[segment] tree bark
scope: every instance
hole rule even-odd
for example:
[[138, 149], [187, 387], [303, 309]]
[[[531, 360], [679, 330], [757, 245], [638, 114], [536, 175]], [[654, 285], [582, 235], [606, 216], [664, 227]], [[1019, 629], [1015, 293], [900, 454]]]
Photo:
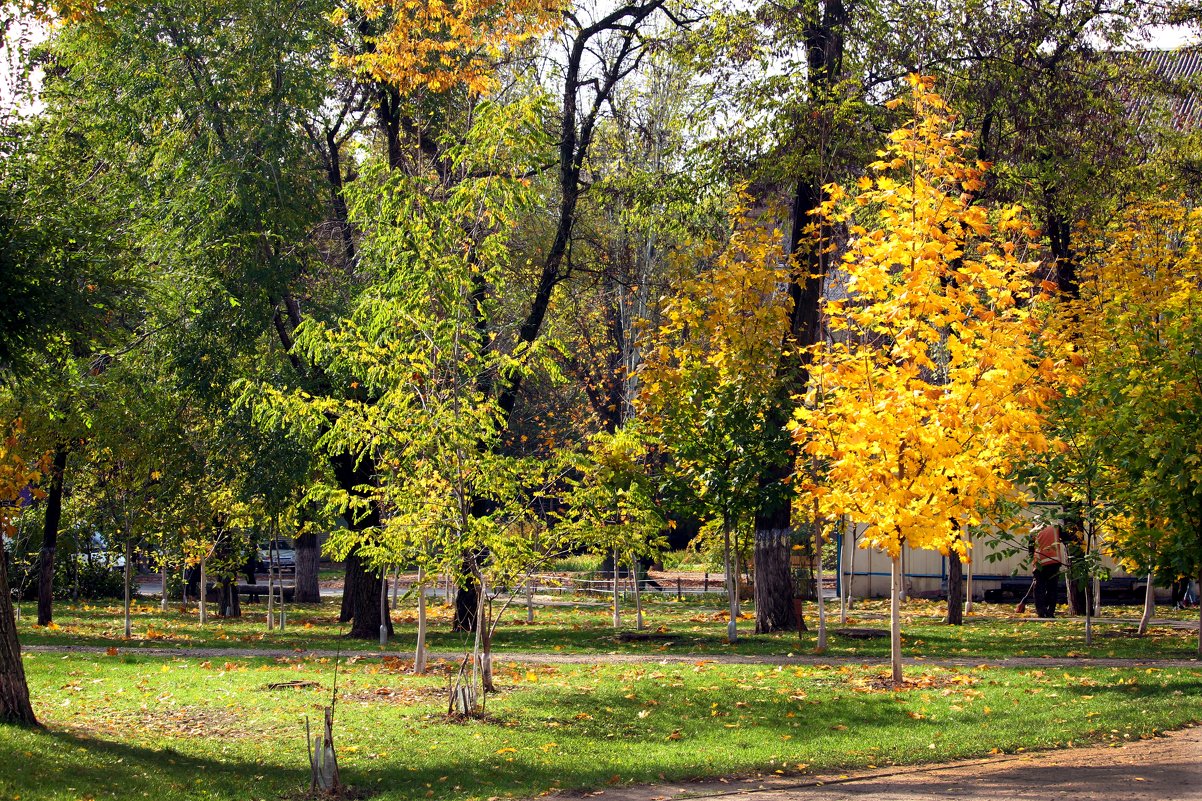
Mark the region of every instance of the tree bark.
[[419, 566], [417, 586], [418, 591], [417, 608], [417, 632], [415, 648], [414, 673], [420, 676], [426, 672], [427, 657], [426, 646], [427, 620], [426, 588], [425, 584], [426, 576], [424, 566]]
[[[382, 621], [379, 601], [383, 583], [383, 576], [381, 571], [371, 571], [361, 558], [357, 547], [348, 557], [345, 564], [345, 578], [340, 617], [341, 622], [352, 621], [352, 627], [347, 636], [358, 639], [378, 639]], [[357, 460], [351, 455], [343, 454], [330, 459], [336, 479], [344, 490], [354, 493], [357, 487], [371, 483], [375, 467], [366, 460]], [[349, 521], [352, 531], [364, 531], [380, 524], [380, 511], [373, 502], [367, 515]], [[389, 636], [394, 632], [390, 618], [386, 623]]]
[[308, 531], [295, 539], [295, 580], [294, 603], [320, 603], [319, 567], [320, 555], [317, 532]]
[[894, 687], [901, 687], [903, 683], [901, 655], [900, 612], [901, 599], [902, 575], [900, 557], [900, 553], [892, 557], [891, 564], [890, 621], [891, 664], [892, 680]]
[[1147, 581], [1143, 611], [1137, 632], [1140, 637], [1145, 635], [1152, 619], [1154, 615], [1156, 605], [1154, 583], [1154, 574], [1150, 572], [1147, 576]]
[[53, 610], [53, 589], [54, 569], [57, 541], [61, 520], [64, 474], [68, 452], [66, 446], [61, 443], [55, 447], [52, 465], [51, 478], [47, 493], [42, 545], [39, 555], [38, 626], [47, 626], [52, 622]]
[[32, 709], [18, 641], [12, 598], [7, 579], [7, 560], [4, 549], [0, 546], [0, 723], [10, 723], [28, 726], [39, 725]]
[[947, 622], [950, 625], [963, 625], [964, 598], [963, 563], [958, 553], [954, 550], [949, 550], [948, 561]]
[[[364, 565], [357, 551], [349, 556], [346, 562], [346, 577], [343, 600], [343, 615], [349, 612], [352, 626], [347, 636], [358, 639], [378, 639], [382, 622], [386, 625], [389, 637], [394, 633], [390, 617], [385, 621], [381, 616], [381, 594], [383, 590], [383, 577], [381, 573], [371, 571]], [[387, 610], [387, 600], [385, 596], [383, 605]]]
[[728, 520], [724, 520], [724, 559], [725, 581], [728, 597], [728, 612], [729, 618], [727, 635], [729, 643], [735, 643], [737, 639], [738, 597], [737, 568], [734, 563], [734, 555], [731, 528]]
[[753, 590], [756, 610], [756, 633], [768, 633], [798, 628], [798, 622], [793, 603], [795, 588], [790, 566], [791, 544], [792, 539], [787, 512], [783, 516], [784, 527], [770, 527], [781, 522], [781, 514], [772, 519], [757, 514], [753, 548], [755, 575]]
[[131, 602], [133, 557], [132, 556], [132, 535], [126, 531], [124, 554], [125, 563], [123, 569], [123, 606], [124, 628], [124, 638], [128, 640], [132, 637], [131, 620]]

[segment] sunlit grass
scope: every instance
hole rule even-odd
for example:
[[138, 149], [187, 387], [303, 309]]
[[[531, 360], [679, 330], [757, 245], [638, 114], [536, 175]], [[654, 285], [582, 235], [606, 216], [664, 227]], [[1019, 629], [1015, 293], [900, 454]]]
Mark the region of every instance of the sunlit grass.
[[[811, 631], [755, 635], [750, 606], [746, 606], [741, 638], [734, 646], [725, 642], [726, 612], [717, 601], [651, 599], [645, 605], [646, 632], [631, 640], [635, 619], [632, 607], [623, 609], [623, 637], [616, 636], [607, 602], [595, 596], [555, 598], [570, 605], [536, 606], [533, 624], [527, 624], [524, 604], [512, 605], [503, 616], [495, 642], [497, 652], [648, 654], [652, 656], [733, 654], [781, 656], [813, 653], [816, 643], [814, 605], [807, 605], [806, 615]], [[929, 658], [975, 658], [1042, 657], [1191, 658], [1196, 652], [1196, 630], [1184, 624], [1196, 620], [1194, 610], [1179, 612], [1162, 608], [1163, 617], [1181, 621], [1180, 626], [1154, 625], [1145, 638], [1133, 636], [1138, 608], [1108, 606], [1095, 624], [1094, 645], [1086, 647], [1082, 618], [1061, 618], [1050, 623], [1016, 615], [1012, 605], [976, 604], [978, 613], [967, 616], [964, 626], [943, 625], [944, 604], [912, 599], [903, 613], [904, 650], [907, 655]], [[158, 604], [142, 601], [134, 610], [132, 641], [124, 641], [119, 604], [58, 605], [53, 628], [33, 626], [33, 605], [25, 605], [19, 631], [23, 644], [190, 648], [195, 647], [321, 651], [380, 650], [377, 642], [348, 640], [335, 603], [290, 607], [285, 631], [266, 629], [264, 604], [244, 604], [242, 619], [213, 618], [201, 627], [196, 609], [160, 611]], [[451, 609], [437, 602], [431, 606], [429, 648], [442, 652], [459, 652], [470, 645], [470, 636], [450, 631]], [[885, 601], [859, 602], [843, 625], [833, 604], [828, 619], [828, 628], [887, 628]], [[878, 658], [888, 655], [887, 640], [856, 640], [832, 632], [826, 654], [833, 657]], [[393, 611], [396, 633], [385, 651], [404, 654], [414, 645], [417, 615], [411, 603]]]
[[[907, 688], [897, 693], [884, 687], [882, 668], [724, 665], [700, 660], [689, 664], [532, 666], [498, 662], [499, 694], [489, 698], [485, 721], [456, 722], [445, 717], [445, 674], [414, 678], [403, 660], [357, 660], [353, 657], [339, 666], [336, 736], [345, 780], [384, 799], [482, 799], [630, 782], [748, 773], [821, 771], [902, 764], [1097, 741], [1122, 742], [1195, 721], [1202, 691], [1194, 670], [910, 668]], [[0, 798], [275, 799], [307, 785], [304, 718], [316, 719], [333, 694], [334, 661], [326, 659], [158, 659], [135, 655], [101, 656], [34, 654], [25, 660], [37, 711], [47, 731], [0, 730], [0, 763], [21, 768], [0, 773]], [[297, 680], [316, 682], [301, 689], [268, 689], [268, 684]]]

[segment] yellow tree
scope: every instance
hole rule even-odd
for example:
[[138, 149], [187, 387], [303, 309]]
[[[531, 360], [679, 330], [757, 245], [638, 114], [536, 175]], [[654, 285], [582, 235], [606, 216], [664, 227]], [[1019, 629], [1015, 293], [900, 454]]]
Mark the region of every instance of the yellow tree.
[[[461, 86], [479, 95], [493, 89], [495, 63], [504, 51], [551, 30], [562, 20], [562, 4], [553, 0], [352, 0], [360, 13], [368, 20], [382, 18], [386, 25], [382, 34], [368, 35], [366, 51], [352, 55], [337, 55], [336, 61], [383, 83], [392, 84], [403, 96], [422, 90], [439, 93]], [[346, 20], [345, 12], [338, 11], [335, 22]]]
[[[646, 355], [638, 404], [651, 434], [662, 446], [668, 481], [701, 520], [721, 526], [730, 614], [728, 640], [736, 640], [738, 611], [737, 529], [753, 515], [766, 491], [758, 479], [763, 465], [773, 451], [788, 446], [779, 425], [772, 425], [771, 413], [780, 383], [774, 367], [792, 303], [785, 291], [789, 274], [788, 260], [782, 249], [780, 232], [748, 217], [741, 207], [732, 210], [733, 230], [717, 257], [697, 278], [685, 282], [667, 308], [663, 324], [654, 333]], [[712, 243], [700, 247], [702, 259], [718, 248]]]
[[[1202, 575], [1202, 386], [1202, 210], [1190, 208], [1176, 197], [1130, 201], [1108, 225], [1095, 232], [1082, 260], [1081, 297], [1061, 317], [1079, 347], [1081, 389], [1057, 405], [1064, 438], [1085, 442], [1081, 449], [1096, 456], [1107, 507], [1114, 519], [1097, 521], [1093, 509], [1101, 505], [1093, 498], [1074, 497], [1088, 512], [1089, 534], [1099, 522], [1107, 523], [1110, 550], [1128, 567], [1169, 580]], [[1198, 649], [1202, 655], [1202, 621], [1200, 617]]]
[[900, 551], [905, 545], [968, 556], [960, 526], [979, 524], [983, 510], [1019, 493], [1009, 475], [1022, 452], [1046, 449], [1041, 413], [1050, 395], [1054, 360], [1038, 357], [1040, 323], [1032, 302], [1042, 293], [1032, 273], [1036, 265], [1021, 258], [1032, 232], [1017, 206], [992, 212], [972, 202], [988, 164], [967, 162], [963, 144], [971, 135], [955, 129], [955, 118], [932, 88], [932, 79], [912, 76], [909, 102], [913, 112], [910, 122], [894, 132], [850, 202], [846, 191], [835, 185], [823, 212], [832, 222], [845, 223], [851, 236], [836, 277], [844, 290], [823, 303], [830, 336], [815, 348], [811, 387], [797, 416], [796, 438], [804, 443], [799, 469], [819, 466], [809, 486], [820, 514], [830, 519], [844, 515], [866, 527], [861, 546], [880, 549], [892, 556], [892, 667], [894, 684], [901, 684], [899, 615]]

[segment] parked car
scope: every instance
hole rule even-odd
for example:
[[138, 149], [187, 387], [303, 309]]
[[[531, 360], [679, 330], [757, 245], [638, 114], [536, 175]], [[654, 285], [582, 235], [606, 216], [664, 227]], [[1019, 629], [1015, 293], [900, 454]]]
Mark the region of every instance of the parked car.
[[279, 538], [273, 541], [261, 544], [256, 548], [261, 569], [266, 570], [270, 563], [273, 546], [275, 551], [274, 557], [276, 565], [282, 568], [295, 568], [295, 549], [293, 541], [285, 538]]
[[98, 531], [94, 531], [89, 537], [79, 542], [79, 550], [75, 558], [82, 564], [97, 565], [118, 571], [123, 571], [125, 566], [125, 557], [119, 544], [109, 542], [105, 535]]

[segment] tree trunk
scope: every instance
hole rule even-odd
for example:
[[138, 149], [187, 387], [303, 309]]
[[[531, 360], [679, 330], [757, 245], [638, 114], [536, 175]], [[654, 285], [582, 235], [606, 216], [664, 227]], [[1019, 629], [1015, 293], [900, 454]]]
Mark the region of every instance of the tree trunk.
[[893, 556], [891, 562], [891, 591], [890, 622], [891, 662], [892, 680], [894, 687], [901, 687], [903, 683], [901, 657], [900, 609], [901, 601], [901, 587], [903, 580], [900, 557], [900, 553]]
[[826, 615], [824, 587], [824, 578], [822, 560], [822, 541], [820, 525], [816, 516], [815, 521], [815, 541], [817, 549], [817, 557], [815, 563], [815, 569], [818, 611], [818, 631], [817, 648], [823, 652], [827, 646]]
[[620, 608], [619, 583], [619, 558], [616, 549], [613, 553], [613, 568], [611, 572], [613, 584], [612, 585], [612, 624], [615, 629], [619, 629], [621, 625]]
[[294, 603], [320, 603], [319, 569], [320, 553], [317, 532], [308, 531], [295, 539], [295, 580]]
[[[394, 634], [391, 619], [383, 619], [380, 612], [380, 601], [383, 584], [383, 576], [378, 572], [370, 572], [355, 551], [346, 560], [346, 577], [343, 600], [343, 623], [349, 610], [353, 626], [347, 636], [358, 639], [379, 639], [381, 625], [385, 625], [388, 635]], [[384, 605], [387, 609], [387, 600], [385, 595]]]
[[51, 476], [47, 494], [44, 521], [42, 546], [39, 554], [38, 625], [47, 626], [52, 622], [54, 565], [58, 536], [61, 520], [64, 474], [68, 454], [65, 446], [59, 443], [54, 452]]
[[123, 605], [124, 619], [124, 637], [127, 641], [132, 637], [131, 619], [132, 553], [132, 544], [130, 536], [127, 532], [124, 553], [125, 562], [123, 572], [124, 601]]
[[207, 624], [207, 572], [206, 565], [208, 553], [202, 553], [200, 560], [199, 579], [199, 591], [198, 595], [199, 603], [199, 620], [201, 625]]
[[845, 516], [844, 537], [844, 547], [847, 551], [847, 571], [846, 586], [844, 594], [845, 599], [841, 623], [843, 625], [847, 624], [846, 613], [850, 608], [852, 601], [852, 592], [855, 573], [856, 531], [855, 522], [849, 526]]
[[1150, 622], [1154, 615], [1156, 603], [1155, 599], [1154, 578], [1153, 574], [1149, 573], [1147, 577], [1147, 581], [1143, 611], [1137, 632], [1140, 637], [1146, 635]]
[[7, 561], [4, 548], [0, 546], [0, 723], [10, 723], [29, 726], [39, 725], [32, 709], [18, 641], [12, 598], [7, 579]]
[[[353, 621], [348, 637], [359, 639], [378, 639], [381, 625], [386, 625], [388, 634], [393, 634], [391, 621], [382, 621], [379, 600], [383, 579], [382, 572], [370, 572], [355, 548], [348, 557], [345, 564], [345, 578], [340, 617], [341, 622]], [[374, 465], [365, 459], [356, 460], [353, 456], [344, 454], [331, 458], [331, 464], [340, 487], [349, 492], [359, 493], [358, 487], [373, 483], [375, 470]], [[368, 513], [362, 517], [352, 520], [350, 525], [353, 531], [363, 531], [378, 526], [380, 522], [380, 511], [373, 501]]]
[[164, 551], [162, 564], [160, 570], [161, 586], [160, 612], [168, 612], [168, 582], [169, 572], [166, 552]]
[[240, 598], [236, 576], [226, 576], [221, 581], [219, 599], [219, 613], [222, 617], [231, 618], [241, 618]]
[[636, 611], [636, 630], [640, 631], [644, 629], [644, 620], [641, 591], [639, 583], [640, 569], [640, 560], [636, 558], [632, 562], [633, 570], [633, 575], [634, 599]]
[[963, 563], [958, 552], [949, 549], [948, 559], [947, 625], [963, 625], [964, 598]]
[[723, 525], [725, 530], [724, 553], [725, 581], [728, 597], [728, 612], [729, 616], [728, 629], [728, 642], [732, 643], [736, 642], [738, 637], [737, 630], [738, 606], [737, 591], [737, 575], [734, 560], [732, 545], [732, 537], [729, 522]]
[[[464, 586], [456, 586], [456, 591], [454, 603], [455, 608], [452, 626], [452, 631], [465, 632], [475, 632], [477, 623], [477, 613], [480, 599], [479, 588], [474, 577], [469, 573], [465, 571]], [[465, 564], [470, 560], [465, 559]]]
[[426, 603], [425, 571], [424, 566], [419, 566], [417, 586], [418, 590], [417, 631], [415, 651], [414, 674], [421, 675], [425, 673], [427, 660], [426, 647], [427, 612]]
[[[974, 564], [969, 550], [969, 557], [966, 568], [964, 610], [966, 614], [972, 614], [974, 602]], [[971, 550], [972, 543], [970, 535], [968, 545]]]
[[1199, 622], [1198, 635], [1197, 654], [1199, 658], [1202, 658], [1202, 567], [1200, 567], [1198, 576], [1199, 590], [1198, 606], [1199, 612]]
[[768, 527], [769, 523], [759, 526], [764, 519], [758, 516], [753, 545], [755, 573], [753, 590], [756, 610], [756, 633], [769, 633], [779, 631], [789, 631], [799, 628], [793, 602], [795, 591], [790, 565], [792, 535], [786, 521], [786, 527]]

